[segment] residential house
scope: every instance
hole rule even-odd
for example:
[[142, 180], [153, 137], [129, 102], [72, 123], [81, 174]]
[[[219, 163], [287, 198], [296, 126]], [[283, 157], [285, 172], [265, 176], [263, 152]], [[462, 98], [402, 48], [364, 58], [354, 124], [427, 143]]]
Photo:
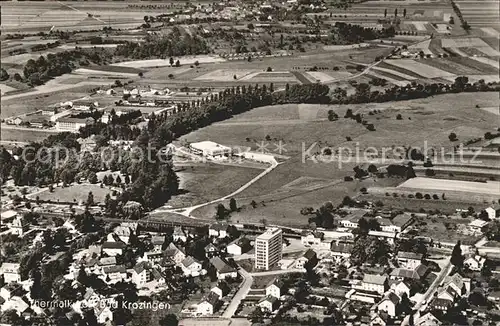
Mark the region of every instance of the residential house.
[[410, 286], [404, 281], [398, 281], [391, 284], [390, 289], [400, 297], [402, 297], [405, 292], [407, 296], [410, 297]]
[[475, 271], [481, 271], [483, 267], [485, 262], [486, 262], [486, 258], [483, 257], [479, 255], [473, 255], [475, 256], [470, 256], [464, 260], [464, 266], [467, 266], [470, 270]]
[[241, 238], [235, 240], [230, 243], [226, 248], [227, 253], [232, 255], [237, 256], [241, 255], [251, 250], [251, 248], [252, 248], [250, 239], [249, 239], [245, 237], [241, 237]]
[[301, 235], [301, 243], [305, 246], [320, 246], [321, 243], [324, 239], [324, 233], [322, 232], [316, 232], [305, 230], [304, 230]]
[[479, 235], [483, 233], [485, 229], [485, 228], [487, 224], [488, 226], [489, 222], [479, 219], [475, 219], [468, 224], [468, 228], [472, 235]]
[[219, 250], [214, 244], [210, 243], [204, 248], [206, 257], [210, 258], [219, 255]]
[[421, 264], [416, 267], [417, 268], [412, 269], [402, 268], [396, 268], [390, 273], [390, 277], [391, 279], [402, 280], [407, 279], [420, 280], [424, 278], [428, 274], [429, 270], [427, 266]]
[[442, 323], [435, 315], [430, 312], [427, 313], [421, 316], [415, 324], [415, 326], [438, 326], [442, 325]]
[[188, 235], [182, 227], [175, 227], [172, 235], [173, 237], [174, 242], [186, 242], [188, 238]]
[[126, 225], [120, 225], [116, 227], [113, 232], [116, 234], [121, 241], [127, 244], [129, 244], [130, 240], [130, 237], [134, 235], [134, 231], [130, 226]]
[[27, 231], [29, 227], [27, 222], [26, 222], [22, 216], [17, 215], [12, 222], [10, 226], [11, 233], [15, 235], [22, 236], [23, 236], [26, 231]]
[[22, 297], [23, 291], [22, 286], [18, 283], [13, 282], [5, 285], [0, 289], [0, 297], [7, 301], [13, 297], [16, 296]]
[[280, 279], [279, 278], [275, 278], [274, 280], [269, 283], [266, 287], [266, 296], [272, 296], [279, 299], [286, 291], [284, 282]]
[[389, 291], [385, 293], [383, 297], [379, 303], [378, 302], [376, 308], [377, 306], [378, 311], [382, 311], [387, 312], [389, 316], [394, 317], [396, 316], [396, 307], [400, 300], [400, 298], [394, 293], [390, 291]]
[[18, 263], [2, 263], [0, 270], [2, 275], [4, 276], [4, 281], [5, 283], [16, 282], [21, 282], [20, 268], [20, 264]]
[[121, 242], [113, 242], [107, 241], [102, 244], [102, 251], [108, 255], [109, 256], [113, 256], [122, 255], [124, 250], [126, 246], [125, 243]]
[[311, 267], [315, 266], [317, 262], [317, 256], [315, 251], [311, 249], [308, 249], [304, 254], [295, 261], [295, 267], [298, 268], [305, 268], [307, 264]]
[[224, 223], [214, 223], [216, 224], [212, 224], [209, 228], [209, 236], [220, 238], [226, 238], [228, 235], [228, 229], [229, 225]]
[[150, 252], [145, 252], [143, 255], [142, 260], [151, 262], [156, 263], [157, 263], [161, 262], [164, 258], [163, 254], [162, 252], [154, 251], [148, 251]]
[[166, 283], [166, 279], [164, 273], [162, 272], [158, 269], [157, 268], [153, 268], [151, 271], [152, 280], [153, 280], [160, 284], [164, 284]]
[[151, 271], [151, 265], [147, 262], [140, 262], [135, 265], [132, 271], [132, 275], [131, 279], [134, 284], [138, 287], [142, 287], [143, 286], [148, 282], [150, 282], [152, 278]]
[[375, 292], [379, 293], [381, 295], [385, 293], [388, 288], [388, 283], [387, 276], [383, 275], [365, 274], [362, 283], [362, 289], [366, 291]]
[[466, 294], [468, 294], [470, 290], [470, 279], [468, 278], [463, 278], [460, 274], [456, 273], [451, 276], [448, 276], [445, 278], [443, 287], [446, 287], [451, 286], [455, 291], [461, 295]]
[[352, 250], [354, 246], [353, 244], [340, 242], [332, 241], [331, 246], [330, 248], [332, 253], [332, 257], [336, 262], [340, 262], [346, 259], [349, 259], [351, 255]]
[[391, 219], [378, 217], [376, 218], [379, 223], [383, 232], [398, 233], [402, 232], [404, 230], [413, 223], [414, 219], [412, 215], [408, 213], [403, 213], [397, 215]]
[[267, 296], [259, 300], [259, 301], [257, 305], [263, 310], [265, 311], [272, 312], [278, 309], [280, 305], [280, 303], [278, 299], [276, 297], [272, 296]]
[[212, 292], [208, 292], [210, 293], [202, 299], [197, 306], [197, 313], [201, 315], [207, 316], [208, 315], [213, 315], [217, 310], [219, 306], [220, 300], [219, 302], [219, 297], [216, 293]]
[[30, 304], [25, 301], [22, 297], [14, 296], [5, 302], [1, 307], [1, 311], [4, 312], [8, 310], [13, 310], [20, 316], [24, 313], [30, 308]]
[[104, 267], [102, 270], [101, 278], [108, 284], [113, 284], [121, 281], [127, 278], [127, 274], [125, 266], [121, 265], [115, 265], [117, 266], [112, 266]]
[[219, 257], [214, 257], [210, 259], [210, 263], [215, 267], [217, 275], [218, 280], [229, 278], [236, 278], [238, 274], [236, 269], [235, 268], [228, 265], [224, 260]]
[[411, 252], [407, 252], [399, 251], [397, 255], [397, 259], [399, 266], [405, 268], [410, 269], [414, 269], [421, 264], [421, 262], [423, 258], [423, 254], [420, 254]]
[[225, 296], [230, 292], [230, 289], [228, 285], [225, 281], [222, 280], [218, 282], [217, 285], [212, 288], [211, 291], [218, 295], [219, 300], [220, 299]]
[[199, 276], [202, 271], [202, 264], [194, 258], [190, 256], [187, 256], [186, 258], [182, 260], [181, 265], [181, 267], [183, 271], [186, 276], [192, 276], [194, 277]]
[[180, 249], [173, 243], [170, 243], [169, 245], [164, 252], [165, 257], [172, 259], [176, 264], [181, 264], [181, 263], [186, 257], [185, 253]]
[[94, 312], [97, 319], [98, 323], [102, 324], [113, 321], [113, 313], [110, 308], [106, 305], [99, 305], [94, 308]]
[[395, 243], [396, 233], [392, 232], [380, 231], [370, 230], [368, 234], [370, 236], [375, 237], [381, 240], [385, 240], [391, 245], [393, 245]]
[[369, 325], [372, 326], [384, 326], [388, 325], [389, 317], [387, 313], [382, 311], [380, 312], [375, 312], [371, 314], [370, 323]]
[[458, 292], [451, 286], [446, 286], [448, 287], [444, 287], [438, 292], [437, 297], [439, 299], [446, 300], [452, 303], [456, 301], [455, 300], [461, 296], [460, 292]]
[[445, 299], [438, 298], [434, 298], [429, 304], [429, 307], [433, 310], [440, 310], [444, 312], [445, 312], [453, 305], [453, 301], [452, 301]]
[[151, 242], [153, 246], [153, 251], [156, 251], [161, 252], [165, 241], [165, 237], [163, 236], [152, 236], [151, 241]]
[[485, 209], [485, 210], [487, 214], [489, 219], [492, 220], [496, 219], [500, 214], [500, 205], [496, 204], [496, 205], [491, 206]]

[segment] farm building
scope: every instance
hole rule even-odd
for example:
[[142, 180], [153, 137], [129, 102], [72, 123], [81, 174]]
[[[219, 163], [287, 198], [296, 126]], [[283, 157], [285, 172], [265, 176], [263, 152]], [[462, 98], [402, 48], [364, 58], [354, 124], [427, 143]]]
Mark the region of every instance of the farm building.
[[230, 155], [232, 151], [230, 147], [224, 146], [211, 141], [203, 141], [199, 142], [190, 144], [190, 149], [196, 154], [206, 157], [214, 158], [219, 157], [224, 157]]

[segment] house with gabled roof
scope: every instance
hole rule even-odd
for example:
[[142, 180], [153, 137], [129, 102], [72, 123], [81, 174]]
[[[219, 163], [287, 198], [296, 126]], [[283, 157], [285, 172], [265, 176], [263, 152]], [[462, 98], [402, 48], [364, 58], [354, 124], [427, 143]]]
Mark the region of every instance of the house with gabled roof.
[[430, 312], [427, 313], [421, 316], [415, 324], [417, 326], [438, 326], [442, 325], [442, 323], [435, 315]]
[[479, 255], [471, 255], [464, 260], [464, 266], [468, 267], [470, 270], [475, 271], [481, 271], [483, 267], [485, 262], [486, 262], [486, 258]]
[[251, 250], [251, 248], [252, 248], [250, 239], [249, 239], [245, 237], [241, 237], [233, 241], [229, 244], [227, 245], [226, 250], [227, 253], [232, 255], [237, 256], [241, 255]]
[[152, 236], [151, 241], [151, 242], [153, 246], [153, 251], [161, 251], [165, 241], [165, 236]]
[[423, 254], [421, 254], [410, 252], [399, 251], [396, 257], [397, 260], [400, 267], [406, 268], [409, 269], [413, 269], [417, 267], [417, 266], [421, 264], [423, 258]]
[[317, 255], [315, 251], [311, 249], [308, 249], [302, 256], [296, 259], [295, 263], [295, 267], [298, 268], [305, 268], [306, 264], [311, 265], [309, 266], [314, 267], [316, 265], [317, 261]]
[[107, 284], [113, 284], [121, 281], [126, 279], [127, 277], [127, 272], [125, 266], [121, 265], [116, 265], [112, 266], [102, 267], [102, 273], [99, 277], [104, 280]]
[[218, 256], [219, 254], [219, 249], [212, 243], [210, 243], [204, 247], [205, 254], [207, 258], [212, 258], [210, 257]]
[[402, 281], [398, 281], [394, 282], [390, 285], [390, 289], [400, 297], [402, 297], [405, 292], [407, 296], [410, 297], [410, 293], [411, 289], [409, 285], [404, 281], [400, 280]]
[[216, 293], [212, 292], [210, 292], [198, 303], [197, 308], [197, 313], [204, 316], [213, 315], [218, 309], [220, 305], [219, 297]]
[[113, 256], [122, 255], [124, 250], [126, 246], [125, 243], [124, 243], [120, 241], [116, 242], [117, 241], [110, 242], [112, 241], [107, 241], [102, 244], [102, 251], [105, 253], [109, 256]]
[[228, 229], [229, 225], [226, 223], [222, 223], [218, 222], [211, 225], [210, 224], [209, 231], [209, 236], [213, 237], [222, 238], [226, 238], [228, 235]]
[[194, 277], [199, 276], [202, 270], [202, 265], [199, 261], [194, 258], [190, 256], [187, 256], [187, 257], [183, 259], [181, 263], [181, 267], [183, 271], [186, 276], [192, 276]]
[[280, 302], [276, 297], [272, 296], [267, 296], [261, 299], [260, 299], [257, 305], [262, 309], [269, 312], [273, 312], [279, 308], [280, 304]]
[[212, 264], [216, 270], [217, 278], [220, 279], [232, 278], [236, 278], [238, 274], [236, 269], [235, 268], [228, 265], [228, 263], [221, 258], [219, 257], [214, 257], [210, 259], [210, 264]]
[[170, 243], [164, 252], [165, 257], [172, 259], [176, 264], [181, 264], [181, 263], [186, 257], [186, 255], [183, 250], [179, 249], [174, 243]]
[[400, 300], [399, 296], [394, 293], [390, 291], [389, 291], [384, 294], [384, 295], [380, 301], [376, 304], [378, 311], [382, 311], [387, 312], [389, 316], [394, 317], [396, 316], [396, 307]]
[[353, 244], [349, 243], [333, 241], [331, 243], [330, 249], [332, 253], [332, 257], [336, 262], [340, 262], [346, 259], [349, 259], [351, 255], [352, 250], [354, 246]]
[[136, 264], [132, 270], [132, 275], [131, 279], [134, 284], [138, 287], [142, 286], [148, 282], [150, 282], [152, 278], [151, 273], [151, 268], [152, 268], [149, 262], [147, 262], [143, 261]]
[[220, 299], [225, 296], [230, 292], [230, 289], [228, 285], [224, 280], [220, 280], [211, 290], [211, 292], [213, 292], [218, 295], [219, 299]]
[[269, 283], [268, 284], [265, 289], [266, 291], [266, 296], [272, 296], [279, 299], [282, 295], [286, 293], [285, 283], [279, 278], [275, 278]]
[[301, 243], [305, 246], [319, 246], [324, 239], [324, 233], [322, 232], [317, 232], [308, 230], [304, 230], [301, 234]]
[[173, 239], [173, 241], [178, 242], [180, 242], [179, 241], [184, 243], [186, 242], [188, 238], [188, 234], [182, 227], [178, 226], [176, 227], [175, 227], [172, 235]]
[[0, 268], [1, 273], [4, 277], [4, 279], [5, 283], [16, 282], [21, 282], [20, 268], [20, 264], [18, 263], [9, 263], [3, 262]]
[[407, 279], [420, 280], [424, 278], [428, 274], [429, 270], [427, 266], [421, 264], [416, 267], [417, 268], [412, 269], [402, 268], [396, 268], [390, 273], [390, 277], [391, 279], [402, 280]]
[[383, 275], [368, 274], [364, 274], [364, 277], [362, 281], [362, 289], [366, 291], [375, 292], [379, 293], [381, 295], [385, 293], [388, 288], [388, 281], [387, 276]]

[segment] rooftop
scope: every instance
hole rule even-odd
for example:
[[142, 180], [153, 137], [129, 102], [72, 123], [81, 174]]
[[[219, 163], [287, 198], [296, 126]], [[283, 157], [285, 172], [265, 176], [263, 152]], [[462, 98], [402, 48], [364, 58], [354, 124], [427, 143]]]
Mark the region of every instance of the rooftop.
[[256, 238], [256, 240], [269, 240], [278, 234], [281, 234], [282, 230], [278, 228], [270, 228]]
[[210, 141], [202, 141], [200, 142], [192, 143], [189, 145], [193, 148], [200, 150], [209, 150], [230, 149], [229, 147]]
[[364, 283], [375, 284], [382, 285], [387, 281], [387, 277], [384, 275], [365, 274], [363, 280]]

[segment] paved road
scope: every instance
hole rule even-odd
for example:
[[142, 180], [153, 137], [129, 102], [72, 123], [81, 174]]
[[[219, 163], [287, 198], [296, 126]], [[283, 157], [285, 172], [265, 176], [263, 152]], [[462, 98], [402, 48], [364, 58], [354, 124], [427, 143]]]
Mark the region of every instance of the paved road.
[[305, 271], [305, 269], [298, 269], [294, 269], [275, 270], [271, 271], [255, 272], [249, 274], [252, 276], [262, 276], [279, 275], [291, 273], [304, 273]]
[[231, 318], [235, 313], [238, 307], [241, 302], [248, 294], [250, 290], [251, 286], [253, 282], [253, 276], [241, 267], [238, 271], [244, 280], [242, 285], [238, 291], [232, 299], [231, 303], [227, 307], [222, 316], [224, 318]]

